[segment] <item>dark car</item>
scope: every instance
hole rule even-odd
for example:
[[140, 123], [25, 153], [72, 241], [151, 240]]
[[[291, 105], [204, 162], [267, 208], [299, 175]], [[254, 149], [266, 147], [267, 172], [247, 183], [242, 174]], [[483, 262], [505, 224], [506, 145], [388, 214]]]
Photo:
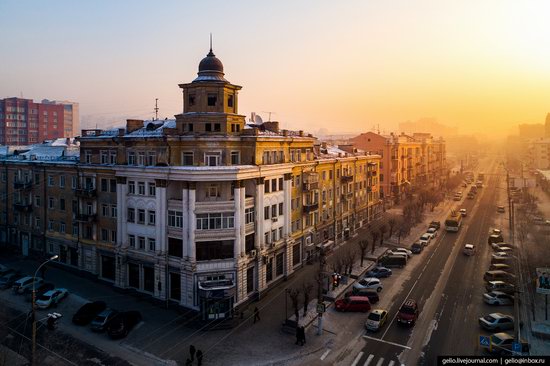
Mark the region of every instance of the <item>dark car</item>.
[[429, 228], [434, 228], [438, 230], [440, 229], [441, 225], [442, 224], [438, 221], [433, 221], [429, 224]]
[[371, 270], [366, 273], [366, 276], [369, 277], [384, 278], [389, 277], [393, 274], [392, 273], [391, 269], [385, 267], [377, 266]]
[[110, 322], [119, 312], [113, 309], [108, 308], [98, 314], [92, 321], [90, 326], [92, 330], [92, 331], [101, 332], [107, 329], [107, 328], [110, 323]]
[[107, 332], [110, 338], [122, 338], [126, 336], [137, 324], [141, 322], [142, 318], [139, 311], [125, 311], [118, 314], [112, 318], [107, 327]]
[[407, 257], [405, 256], [388, 255], [383, 257], [379, 259], [378, 264], [385, 267], [396, 267], [403, 268], [407, 263]]
[[411, 246], [411, 250], [413, 254], [417, 254], [421, 253], [423, 249], [423, 245], [421, 243], [417, 242], [416, 242]]
[[493, 234], [489, 235], [488, 240], [488, 244], [491, 245], [494, 243], [499, 243], [504, 242], [504, 237], [503, 239], [502, 234], [498, 233], [500, 234]]
[[9, 272], [0, 278], [0, 289], [4, 290], [7, 289], [11, 288], [15, 282], [16, 281], [21, 278], [25, 276], [20, 273], [21, 272]]
[[[35, 293], [36, 299], [45, 293], [55, 288], [54, 284], [48, 283], [44, 283], [37, 288]], [[31, 302], [32, 298], [32, 288], [28, 289], [26, 289], [24, 293], [25, 297], [26, 302]]]
[[74, 324], [81, 325], [85, 325], [89, 323], [100, 313], [106, 309], [106, 303], [102, 301], [91, 302], [87, 303], [80, 308], [73, 316], [72, 321]]
[[410, 326], [414, 326], [419, 314], [418, 306], [416, 301], [412, 299], [407, 299], [402, 305], [398, 312], [397, 317], [397, 323]]
[[353, 288], [352, 291], [349, 291], [345, 293], [345, 297], [355, 296], [359, 296], [368, 297], [371, 304], [376, 304], [379, 300], [379, 296], [377, 292], [372, 290], [367, 289], [363, 289]]

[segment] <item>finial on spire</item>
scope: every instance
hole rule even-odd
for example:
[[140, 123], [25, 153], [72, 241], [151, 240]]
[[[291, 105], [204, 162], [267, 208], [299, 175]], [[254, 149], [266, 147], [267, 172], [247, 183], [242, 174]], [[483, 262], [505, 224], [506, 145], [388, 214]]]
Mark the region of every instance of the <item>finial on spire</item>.
[[210, 33], [210, 53], [212, 53], [212, 33]]

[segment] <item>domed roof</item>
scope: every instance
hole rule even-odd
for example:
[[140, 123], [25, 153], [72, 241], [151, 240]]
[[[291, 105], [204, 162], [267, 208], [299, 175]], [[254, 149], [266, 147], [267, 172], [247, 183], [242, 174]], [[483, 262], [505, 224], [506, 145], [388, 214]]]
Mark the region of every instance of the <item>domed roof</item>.
[[228, 82], [224, 77], [223, 66], [222, 62], [217, 58], [211, 48], [206, 57], [201, 60], [199, 64], [198, 72], [198, 76], [193, 82], [209, 81]]

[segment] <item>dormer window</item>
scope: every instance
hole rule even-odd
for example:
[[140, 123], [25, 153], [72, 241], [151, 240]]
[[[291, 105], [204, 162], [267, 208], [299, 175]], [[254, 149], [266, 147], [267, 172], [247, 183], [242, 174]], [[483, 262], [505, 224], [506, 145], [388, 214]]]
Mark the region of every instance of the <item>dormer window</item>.
[[208, 94], [207, 99], [208, 106], [216, 106], [217, 99], [217, 95], [215, 94]]

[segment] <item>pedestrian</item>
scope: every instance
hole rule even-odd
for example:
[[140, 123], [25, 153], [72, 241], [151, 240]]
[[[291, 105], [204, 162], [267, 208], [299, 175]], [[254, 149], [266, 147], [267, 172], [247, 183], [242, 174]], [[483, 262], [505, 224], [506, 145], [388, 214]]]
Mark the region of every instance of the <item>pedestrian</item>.
[[191, 358], [191, 361], [194, 361], [195, 354], [196, 350], [194, 346], [195, 345], [190, 345], [189, 350]]
[[306, 343], [305, 330], [304, 326], [299, 327], [301, 328], [301, 344], [302, 346]]
[[256, 321], [260, 321], [259, 309], [256, 306], [254, 309], [254, 316], [253, 323], [256, 323]]
[[202, 365], [203, 353], [201, 350], [197, 350], [196, 354], [197, 360], [197, 365], [200, 366]]
[[192, 366], [193, 362], [194, 361], [192, 361], [188, 358], [187, 357], [185, 364], [187, 366]]

